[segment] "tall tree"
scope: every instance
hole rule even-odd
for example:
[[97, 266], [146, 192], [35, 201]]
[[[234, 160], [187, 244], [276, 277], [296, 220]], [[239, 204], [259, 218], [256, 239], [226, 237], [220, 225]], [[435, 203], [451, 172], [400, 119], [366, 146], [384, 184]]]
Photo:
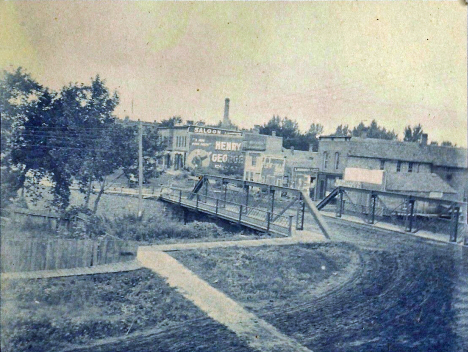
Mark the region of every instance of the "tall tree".
[[408, 126], [405, 127], [404, 132], [404, 136], [403, 141], [410, 142], [418, 142], [421, 140], [423, 132], [422, 126], [419, 124], [417, 125], [412, 127], [408, 125]]
[[[42, 145], [44, 138], [43, 133], [37, 133], [37, 128], [44, 125], [52, 117], [53, 113], [51, 108], [56, 94], [49, 91], [34, 80], [28, 73], [24, 72], [21, 67], [14, 71], [3, 71], [0, 80], [1, 147], [1, 154], [2, 172], [8, 170], [9, 178], [2, 177], [2, 195], [9, 195], [10, 199], [15, 195], [17, 190], [25, 187], [26, 177], [31, 169], [35, 170], [33, 180], [36, 182], [49, 172], [50, 161], [47, 157], [47, 152]], [[33, 189], [38, 192], [38, 187]]]
[[336, 129], [334, 135], [339, 136], [345, 137], [351, 135], [351, 130], [350, 130], [348, 125], [344, 125], [340, 124]]
[[181, 116], [173, 116], [173, 117], [166, 119], [162, 120], [159, 125], [159, 127], [167, 127], [171, 128], [175, 126], [176, 125], [183, 123], [183, 120]]
[[393, 131], [387, 130], [386, 128], [382, 127], [377, 124], [376, 120], [373, 120], [368, 127], [362, 122], [352, 129], [352, 136], [359, 137], [365, 134], [368, 138], [372, 138], [390, 140], [397, 140], [397, 134]]

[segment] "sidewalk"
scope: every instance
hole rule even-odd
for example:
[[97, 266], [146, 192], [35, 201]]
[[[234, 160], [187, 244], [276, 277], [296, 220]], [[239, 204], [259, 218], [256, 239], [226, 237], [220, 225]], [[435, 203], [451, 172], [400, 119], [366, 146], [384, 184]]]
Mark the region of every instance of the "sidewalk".
[[112, 273], [130, 271], [136, 270], [142, 268], [142, 266], [136, 259], [131, 261], [99, 265], [91, 267], [74, 268], [68, 269], [46, 270], [22, 272], [17, 272], [1, 273], [1, 279], [36, 279], [51, 278], [73, 276], [78, 276], [95, 274]]
[[[449, 241], [449, 235], [446, 234], [436, 233], [421, 230], [415, 233], [413, 232], [407, 232], [402, 230], [397, 226], [392, 224], [380, 222], [376, 222], [375, 224], [369, 224], [364, 222], [361, 218], [354, 216], [347, 215], [343, 214], [341, 217], [337, 217], [333, 214], [329, 213], [322, 213], [326, 217], [338, 221], [342, 220], [350, 222], [370, 228], [385, 230], [402, 234], [431, 240], [446, 243], [453, 243]], [[459, 233], [456, 244], [463, 245], [463, 234]]]

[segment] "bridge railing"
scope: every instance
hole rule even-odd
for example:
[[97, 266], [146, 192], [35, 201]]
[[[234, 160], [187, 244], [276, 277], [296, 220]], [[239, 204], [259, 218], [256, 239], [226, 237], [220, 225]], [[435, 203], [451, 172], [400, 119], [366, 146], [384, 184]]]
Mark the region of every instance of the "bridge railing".
[[193, 192], [188, 190], [172, 188], [173, 189], [166, 189], [161, 196], [162, 198], [189, 208], [210, 213], [248, 226], [264, 230], [268, 233], [272, 232], [283, 235], [291, 235], [293, 230], [294, 216], [290, 215], [280, 215], [271, 212], [265, 209], [260, 208], [238, 203], [233, 201]]

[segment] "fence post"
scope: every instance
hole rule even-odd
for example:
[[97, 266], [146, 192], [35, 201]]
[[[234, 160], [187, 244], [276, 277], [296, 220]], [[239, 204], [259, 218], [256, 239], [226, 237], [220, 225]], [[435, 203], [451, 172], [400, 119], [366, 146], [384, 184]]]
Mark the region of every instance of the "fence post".
[[219, 199], [216, 199], [216, 207], [215, 214], [218, 215], [218, 209], [219, 203]]
[[242, 218], [243, 206], [244, 205], [240, 205], [239, 216], [238, 222], [240, 223]]
[[293, 215], [289, 215], [289, 234], [291, 237], [292, 233], [292, 229], [293, 217], [294, 217]]
[[267, 234], [271, 233], [270, 232], [270, 219], [271, 215], [270, 212], [267, 212]]
[[453, 226], [453, 230], [451, 238], [451, 242], [455, 242], [457, 241], [458, 229], [458, 224], [460, 212], [460, 207], [454, 207], [452, 217], [454, 222]]

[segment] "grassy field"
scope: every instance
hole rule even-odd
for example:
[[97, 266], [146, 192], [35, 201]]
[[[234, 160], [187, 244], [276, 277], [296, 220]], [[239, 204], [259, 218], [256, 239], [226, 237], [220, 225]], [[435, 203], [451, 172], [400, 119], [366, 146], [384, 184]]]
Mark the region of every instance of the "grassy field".
[[[97, 214], [98, 218], [88, 228], [88, 234], [83, 237], [98, 237], [107, 234], [125, 240], [136, 241], [147, 244], [156, 243], [173, 243], [181, 240], [188, 241], [213, 241], [271, 237], [271, 235], [258, 234], [236, 226], [231, 225], [226, 222], [213, 223], [210, 218], [205, 218], [200, 221], [193, 221], [183, 224], [182, 213], [174, 208], [154, 199], [143, 199], [143, 221], [138, 220], [136, 216], [138, 209], [138, 198], [129, 196], [113, 194], [104, 194], [101, 199]], [[24, 238], [43, 236], [81, 238], [80, 235], [65, 233], [58, 234], [53, 231], [48, 231], [46, 227], [41, 225], [25, 226], [13, 225], [9, 227], [7, 223], [2, 229], [5, 237]], [[84, 195], [76, 191], [72, 191], [71, 206], [79, 206], [83, 204]], [[30, 198], [26, 198], [29, 209], [43, 210], [47, 202], [46, 198], [34, 205]]]
[[[45, 351], [60, 350], [71, 345], [85, 345], [98, 339], [129, 335], [149, 329], [174, 330], [181, 324], [211, 321], [208, 317], [171, 288], [157, 275], [146, 269], [142, 269], [134, 272], [36, 280], [3, 280], [1, 290], [2, 301], [1, 312], [1, 350], [5, 352], [14, 351]], [[214, 332], [225, 336], [227, 340], [234, 338], [223, 326], [217, 326]]]
[[340, 285], [350, 279], [359, 266], [359, 255], [347, 245], [341, 244], [316, 244], [312, 245], [299, 245], [249, 248], [222, 248], [206, 250], [183, 251], [170, 253], [177, 259], [211, 284], [248, 308], [258, 312], [278, 308], [297, 305], [318, 297]]

